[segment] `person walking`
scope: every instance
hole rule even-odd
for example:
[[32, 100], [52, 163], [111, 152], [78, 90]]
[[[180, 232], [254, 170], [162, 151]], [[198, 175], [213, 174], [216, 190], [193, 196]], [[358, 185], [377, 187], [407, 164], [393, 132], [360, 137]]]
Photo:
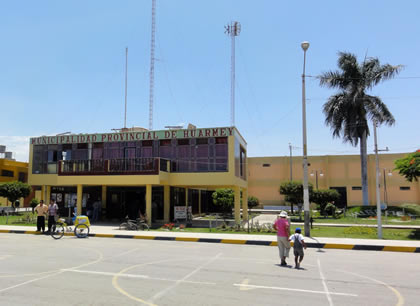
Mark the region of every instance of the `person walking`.
[[288, 216], [286, 211], [280, 211], [282, 212], [279, 214], [277, 219], [274, 223], [273, 227], [277, 232], [277, 239], [279, 251], [279, 255], [281, 260], [281, 266], [287, 266], [286, 260], [289, 256], [289, 252], [291, 247], [288, 238], [289, 240], [290, 232], [290, 225], [287, 219], [287, 215]]
[[305, 244], [303, 235], [301, 233], [301, 228], [296, 228], [295, 233], [296, 234], [291, 235], [289, 239], [290, 242], [291, 240], [294, 244], [293, 245], [294, 254], [295, 258], [295, 267], [296, 269], [300, 269], [300, 265], [303, 259], [304, 255], [304, 250], [302, 249], [306, 249], [306, 244]]
[[102, 205], [102, 204], [99, 198], [93, 203], [93, 211], [92, 222], [97, 222], [99, 220], [100, 212]]
[[51, 230], [55, 229], [56, 222], [56, 218], [58, 215], [58, 206], [55, 202], [54, 200], [51, 200], [49, 205], [48, 208], [48, 233], [51, 233]]
[[45, 230], [45, 215], [47, 214], [48, 210], [48, 209], [47, 205], [44, 205], [44, 201], [40, 199], [40, 203], [36, 206], [34, 210], [38, 216], [37, 217], [37, 232], [42, 231], [43, 234]]

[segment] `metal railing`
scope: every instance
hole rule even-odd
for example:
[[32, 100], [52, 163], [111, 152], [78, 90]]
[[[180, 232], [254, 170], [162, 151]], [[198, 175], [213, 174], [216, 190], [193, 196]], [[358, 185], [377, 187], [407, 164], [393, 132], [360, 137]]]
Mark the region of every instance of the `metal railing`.
[[159, 158], [135, 158], [131, 159], [120, 159], [98, 160], [66, 160], [58, 162], [58, 175], [118, 175], [143, 174], [159, 174], [159, 166], [163, 163], [159, 161]]

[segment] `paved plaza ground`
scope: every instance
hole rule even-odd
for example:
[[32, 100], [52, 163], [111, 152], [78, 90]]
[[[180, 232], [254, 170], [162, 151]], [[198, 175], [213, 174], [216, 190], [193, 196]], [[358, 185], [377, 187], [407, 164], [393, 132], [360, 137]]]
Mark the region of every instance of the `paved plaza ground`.
[[419, 305], [420, 275], [419, 254], [409, 253], [358, 251], [352, 250], [308, 249], [301, 270], [279, 267], [278, 247], [200, 243], [173, 241], [156, 241], [131, 239], [91, 238], [81, 239], [65, 235], [60, 241], [45, 235], [0, 234], [0, 305], [281, 305]]

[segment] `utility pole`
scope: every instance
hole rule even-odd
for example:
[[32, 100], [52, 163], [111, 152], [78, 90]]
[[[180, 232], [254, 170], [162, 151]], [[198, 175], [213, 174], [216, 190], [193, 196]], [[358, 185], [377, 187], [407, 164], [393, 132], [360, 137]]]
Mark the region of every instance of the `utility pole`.
[[225, 26], [225, 34], [229, 35], [231, 38], [231, 127], [235, 126], [235, 37], [240, 35], [241, 30], [241, 26], [239, 22], [235, 21], [229, 25], [229, 24]]
[[292, 147], [291, 143], [289, 143], [290, 157], [290, 181], [294, 180], [293, 179], [292, 172], [293, 172], [292, 167]]
[[[380, 184], [379, 171], [380, 173], [379, 164], [379, 159], [378, 152], [381, 151], [389, 151], [388, 147], [385, 148], [387, 149], [381, 150], [378, 149], [377, 138], [377, 127], [378, 123], [375, 119], [373, 123], [374, 129], [374, 146], [376, 170], [376, 190], [377, 212], [377, 231], [378, 239], [382, 239], [382, 228], [381, 213], [380, 192]], [[385, 178], [385, 174], [384, 172], [384, 176]]]

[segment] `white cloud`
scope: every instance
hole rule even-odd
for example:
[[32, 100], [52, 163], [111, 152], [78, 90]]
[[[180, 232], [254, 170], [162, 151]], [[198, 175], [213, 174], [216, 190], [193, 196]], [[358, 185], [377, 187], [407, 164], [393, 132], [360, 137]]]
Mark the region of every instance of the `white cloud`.
[[28, 162], [29, 158], [29, 138], [34, 136], [0, 136], [0, 145], [5, 145], [6, 147], [6, 151], [11, 152], [13, 152], [13, 158], [17, 161]]

